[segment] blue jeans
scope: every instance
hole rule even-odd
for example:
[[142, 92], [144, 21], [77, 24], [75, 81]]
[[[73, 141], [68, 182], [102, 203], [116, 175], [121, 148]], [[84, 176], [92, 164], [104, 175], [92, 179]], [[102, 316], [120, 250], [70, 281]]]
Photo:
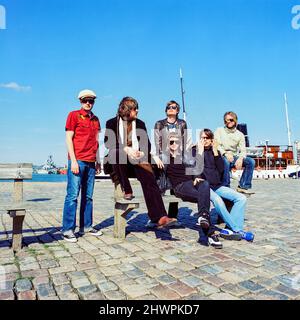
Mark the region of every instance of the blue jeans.
[[[214, 205], [216, 210], [221, 217], [229, 228], [236, 232], [243, 230], [244, 224], [244, 216], [247, 198], [243, 194], [239, 193], [232, 189], [227, 187], [219, 187], [216, 191], [211, 190], [210, 195], [211, 200]], [[222, 198], [232, 201], [234, 204], [232, 208], [230, 214], [228, 211], [224, 202]]]
[[205, 213], [209, 214], [210, 210], [210, 189], [209, 185], [207, 181], [203, 181], [199, 183], [195, 186], [193, 184], [193, 180], [189, 180], [182, 183], [181, 183], [174, 188], [175, 194], [178, 197], [185, 201], [197, 203], [198, 205], [198, 216], [200, 216], [204, 213]]
[[65, 233], [69, 231], [75, 231], [76, 227], [76, 216], [78, 197], [81, 189], [80, 219], [80, 230], [86, 230], [92, 227], [93, 219], [92, 217], [93, 213], [93, 196], [95, 177], [95, 163], [86, 162], [82, 161], [78, 161], [79, 169], [79, 174], [73, 174], [71, 170], [71, 161], [69, 161], [68, 166], [68, 173], [67, 194], [65, 200], [63, 214], [63, 223], [62, 232]]
[[[255, 166], [255, 160], [249, 157], [245, 157], [243, 161], [243, 166], [244, 168], [243, 173], [239, 182], [239, 187], [245, 189], [251, 189], [252, 187], [252, 182], [253, 174]], [[224, 174], [223, 178], [222, 185], [226, 187], [230, 187], [230, 173], [231, 169], [235, 166], [235, 164], [238, 159], [238, 157], [234, 157], [234, 161], [231, 163], [228, 161], [226, 157], [223, 157], [224, 163]]]

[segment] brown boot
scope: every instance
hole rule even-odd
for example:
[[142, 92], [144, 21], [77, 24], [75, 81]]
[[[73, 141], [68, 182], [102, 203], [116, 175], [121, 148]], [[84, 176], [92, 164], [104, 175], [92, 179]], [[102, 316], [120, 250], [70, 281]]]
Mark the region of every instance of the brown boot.
[[173, 226], [175, 223], [176, 225], [177, 219], [175, 218], [169, 218], [168, 216], [164, 216], [161, 218], [160, 219], [157, 224], [159, 229], [160, 228], [161, 228]]

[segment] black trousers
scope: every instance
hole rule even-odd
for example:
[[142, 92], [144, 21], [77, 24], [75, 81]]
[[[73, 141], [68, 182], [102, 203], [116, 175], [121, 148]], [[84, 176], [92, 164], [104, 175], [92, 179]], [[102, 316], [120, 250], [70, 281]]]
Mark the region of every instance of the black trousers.
[[203, 181], [194, 186], [192, 180], [189, 180], [178, 185], [174, 188], [175, 194], [178, 197], [185, 201], [197, 203], [198, 205], [198, 214], [201, 215], [204, 213], [210, 214], [210, 187], [208, 182], [207, 181]]
[[[147, 170], [141, 166], [137, 164], [135, 165], [128, 162], [127, 164], [112, 164], [113, 169], [119, 178], [120, 182], [122, 188], [125, 193], [132, 193], [132, 189], [130, 184], [129, 177], [136, 177], [141, 184], [146, 205], [148, 210], [148, 214], [152, 222], [156, 223], [162, 217], [167, 215], [160, 191], [155, 179], [154, 173]], [[118, 153], [118, 150], [113, 150], [113, 152]]]

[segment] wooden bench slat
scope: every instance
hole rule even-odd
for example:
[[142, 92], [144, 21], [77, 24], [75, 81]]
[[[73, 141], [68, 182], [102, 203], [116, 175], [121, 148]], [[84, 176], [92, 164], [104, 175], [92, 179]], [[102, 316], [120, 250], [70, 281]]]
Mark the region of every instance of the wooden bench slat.
[[24, 210], [29, 209], [30, 205], [28, 203], [24, 202], [9, 202], [2, 205], [1, 205], [0, 209], [3, 210], [7, 210], [5, 211], [12, 210]]
[[33, 167], [34, 166], [30, 163], [22, 163], [18, 164], [0, 164], [0, 180], [11, 180], [9, 179], [18, 180], [28, 180], [32, 179]]

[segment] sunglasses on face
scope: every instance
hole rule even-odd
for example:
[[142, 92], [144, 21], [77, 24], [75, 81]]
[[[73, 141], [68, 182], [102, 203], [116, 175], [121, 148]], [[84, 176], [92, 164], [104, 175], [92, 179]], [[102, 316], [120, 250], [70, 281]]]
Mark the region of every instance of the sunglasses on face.
[[235, 122], [235, 120], [231, 118], [232, 119], [226, 119], [225, 121], [226, 123]]
[[201, 139], [206, 140], [212, 140], [208, 137], [201, 137]]
[[95, 100], [90, 98], [91, 99], [82, 99], [81, 102], [85, 104], [89, 103], [90, 104], [94, 104], [95, 102]]
[[170, 140], [170, 145], [178, 144], [178, 141], [176, 140], [172, 140], [171, 142]]
[[168, 105], [167, 110], [172, 110], [170, 109], [174, 110], [177, 110], [177, 106], [169, 106]]

